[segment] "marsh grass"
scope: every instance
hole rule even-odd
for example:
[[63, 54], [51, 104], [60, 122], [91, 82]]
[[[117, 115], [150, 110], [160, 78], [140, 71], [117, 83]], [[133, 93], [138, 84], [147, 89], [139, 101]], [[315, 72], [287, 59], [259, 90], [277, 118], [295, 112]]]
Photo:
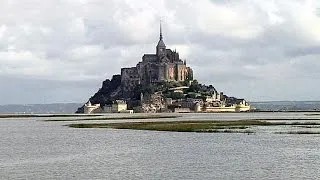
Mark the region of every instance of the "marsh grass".
[[312, 131], [288, 131], [284, 132], [276, 132], [276, 134], [320, 134], [320, 132]]
[[209, 129], [207, 130], [198, 131], [196, 132], [203, 133], [239, 133], [252, 134], [256, 132], [252, 130], [236, 130], [232, 129], [234, 130], [228, 129]]
[[270, 122], [259, 121], [247, 120], [243, 121], [242, 119], [238, 121], [181, 121], [159, 122], [127, 122], [121, 123], [91, 124], [71, 124], [67, 126], [77, 128], [103, 128], [126, 129], [144, 130], [163, 131], [186, 132], [215, 132], [236, 133], [234, 132], [241, 133], [253, 133], [253, 131], [249, 131], [250, 126], [265, 125], [270, 125]]
[[304, 128], [310, 128], [308, 129], [315, 128], [320, 128], [320, 126], [318, 125], [294, 125], [291, 127]]
[[77, 124], [71, 124], [66, 126], [77, 128], [103, 128], [124, 129], [143, 130], [162, 131], [185, 132], [190, 132], [213, 133], [254, 133], [255, 131], [251, 129], [252, 127], [263, 126], [295, 126], [302, 125], [300, 126], [320, 125], [320, 123], [314, 122], [273, 122], [253, 120], [231, 120], [233, 121], [225, 120], [217, 120], [211, 121], [205, 120], [207, 121], [179, 121], [145, 122], [135, 122], [113, 123], [107, 123], [99, 124], [95, 123]]
[[291, 125], [293, 125], [300, 126], [298, 125], [303, 126], [315, 126], [320, 125], [320, 123], [318, 122], [293, 122], [291, 123], [289, 124]]
[[306, 116], [320, 116], [320, 114], [318, 113], [314, 113], [316, 114], [303, 114]]

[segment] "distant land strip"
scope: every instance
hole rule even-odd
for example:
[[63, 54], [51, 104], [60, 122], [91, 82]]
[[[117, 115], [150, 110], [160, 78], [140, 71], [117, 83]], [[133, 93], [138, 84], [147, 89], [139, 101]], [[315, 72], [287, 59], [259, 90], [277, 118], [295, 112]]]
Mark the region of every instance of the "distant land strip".
[[303, 112], [307, 113], [311, 112], [309, 113], [314, 112], [320, 112], [320, 110], [251, 110], [253, 111], [245, 112], [240, 112], [243, 113], [247, 113], [258, 112], [256, 113], [263, 112], [267, 112], [265, 113], [274, 112], [282, 112], [284, 113], [289, 112], [287, 113], [292, 112]]
[[91, 117], [104, 116], [101, 114], [0, 114], [0, 118], [24, 118], [41, 117]]

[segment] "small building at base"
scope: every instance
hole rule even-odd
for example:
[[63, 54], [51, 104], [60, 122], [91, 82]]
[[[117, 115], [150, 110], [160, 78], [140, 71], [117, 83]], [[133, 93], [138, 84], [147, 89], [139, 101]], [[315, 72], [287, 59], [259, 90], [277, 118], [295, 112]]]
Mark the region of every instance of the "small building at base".
[[230, 106], [225, 106], [227, 105], [223, 104], [220, 106], [205, 106], [202, 108], [202, 112], [247, 112], [251, 110], [251, 107], [248, 102], [247, 102], [243, 99], [239, 99], [239, 100]]
[[133, 113], [133, 111], [127, 109], [127, 105], [126, 101], [122, 100], [116, 100], [110, 105], [105, 105], [103, 111], [103, 112], [108, 113]]
[[91, 104], [90, 99], [86, 104], [85, 102], [84, 109], [84, 113], [86, 114], [97, 113], [101, 113], [102, 110], [100, 104]]

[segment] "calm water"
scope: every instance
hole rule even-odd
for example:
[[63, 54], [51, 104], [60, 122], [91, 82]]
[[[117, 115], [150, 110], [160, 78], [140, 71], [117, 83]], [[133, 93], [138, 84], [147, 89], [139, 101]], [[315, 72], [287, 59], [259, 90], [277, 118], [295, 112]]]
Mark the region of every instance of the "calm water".
[[[244, 134], [227, 134], [217, 133], [213, 134], [199, 133], [158, 132], [148, 131], [101, 129], [75, 129], [62, 126], [71, 122], [44, 122], [39, 119], [0, 119], [0, 179], [320, 179], [320, 157], [320, 135], [290, 135], [266, 133], [258, 133], [250, 135]], [[303, 114], [295, 113], [256, 113], [254, 114], [183, 114], [183, 119], [240, 119], [272, 116], [277, 117], [303, 117]]]

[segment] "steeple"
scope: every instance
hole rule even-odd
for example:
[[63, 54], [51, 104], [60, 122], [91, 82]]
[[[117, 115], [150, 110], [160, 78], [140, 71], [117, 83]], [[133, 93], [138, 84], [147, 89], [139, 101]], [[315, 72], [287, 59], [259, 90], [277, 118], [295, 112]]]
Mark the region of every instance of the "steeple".
[[162, 27], [162, 24], [160, 20], [160, 34], [159, 41], [157, 47], [166, 48], [166, 47], [163, 41]]
[[162, 31], [162, 24], [160, 20], [160, 40], [163, 40]]
[[162, 28], [162, 24], [160, 20], [160, 34], [159, 41], [156, 47], [157, 56], [158, 55], [165, 55], [166, 53], [166, 46], [164, 42], [163, 41]]

